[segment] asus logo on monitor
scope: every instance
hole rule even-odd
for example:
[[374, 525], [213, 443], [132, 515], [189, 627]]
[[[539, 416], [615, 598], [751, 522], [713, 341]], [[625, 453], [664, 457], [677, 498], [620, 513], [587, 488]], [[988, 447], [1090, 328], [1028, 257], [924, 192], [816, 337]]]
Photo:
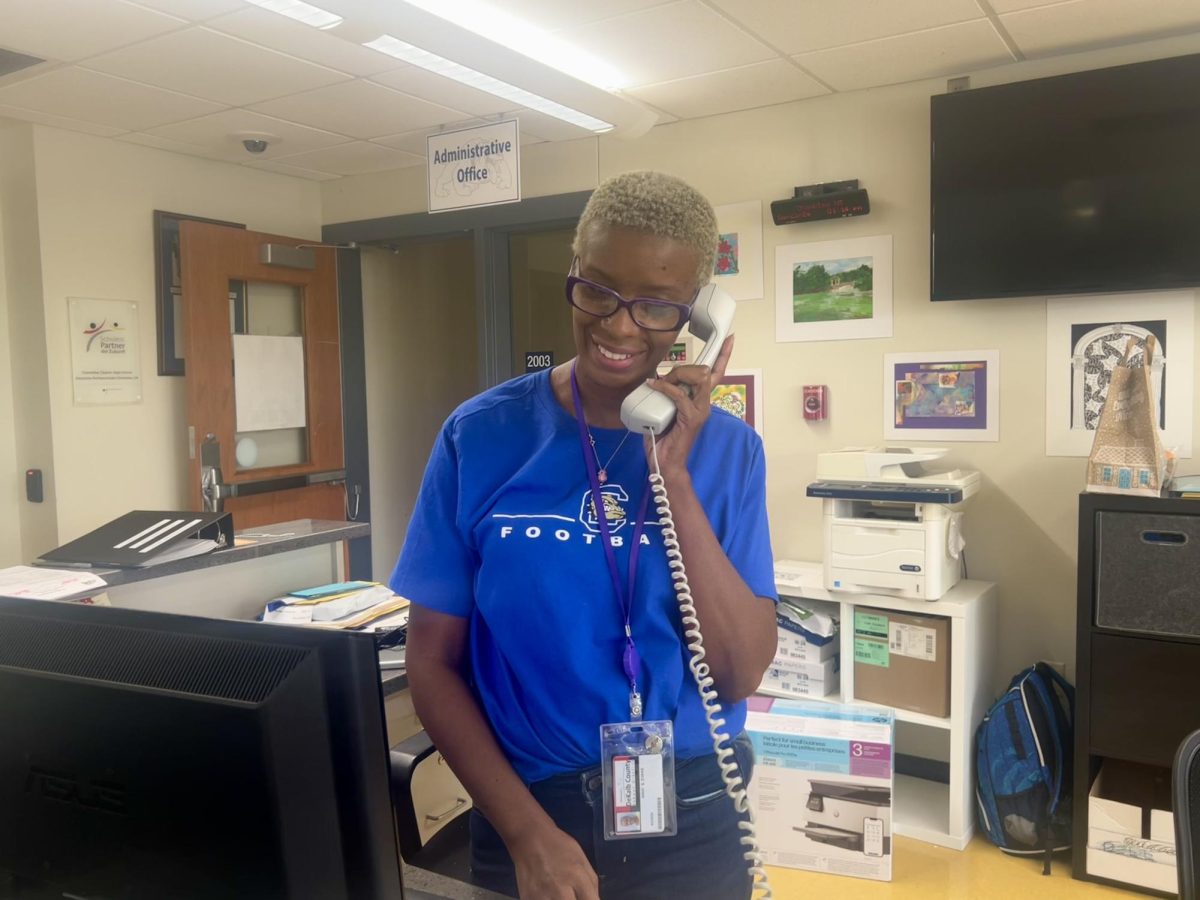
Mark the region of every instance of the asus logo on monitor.
[[56, 773], [36, 767], [31, 767], [25, 785], [25, 792], [49, 800], [72, 805], [94, 811], [120, 815], [128, 815], [125, 787], [111, 783], [85, 781], [66, 774]]

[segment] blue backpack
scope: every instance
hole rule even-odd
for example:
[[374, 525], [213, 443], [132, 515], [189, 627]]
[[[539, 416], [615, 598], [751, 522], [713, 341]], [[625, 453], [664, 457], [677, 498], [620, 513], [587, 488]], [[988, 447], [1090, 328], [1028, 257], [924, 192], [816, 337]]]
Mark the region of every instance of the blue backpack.
[[977, 823], [990, 840], [1004, 852], [1021, 855], [1045, 855], [1043, 874], [1050, 874], [1051, 852], [1070, 847], [1073, 756], [1074, 688], [1050, 666], [1039, 662], [1014, 676], [1004, 694], [993, 705], [976, 731]]

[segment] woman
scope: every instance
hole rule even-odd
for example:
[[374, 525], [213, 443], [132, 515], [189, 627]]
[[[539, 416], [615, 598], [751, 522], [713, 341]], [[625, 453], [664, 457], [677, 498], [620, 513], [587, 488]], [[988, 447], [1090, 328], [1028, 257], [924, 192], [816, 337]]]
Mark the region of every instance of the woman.
[[[625, 430], [618, 413], [625, 395], [654, 376], [713, 270], [717, 232], [709, 202], [681, 180], [649, 171], [612, 177], [594, 192], [579, 222], [573, 247], [577, 256], [567, 282], [577, 357], [552, 370], [513, 379], [467, 402], [448, 419], [437, 440], [391, 586], [412, 601], [407, 666], [416, 710], [429, 734], [472, 796], [472, 873], [477, 884], [521, 898], [739, 898], [750, 892], [735, 811], [726, 799], [684, 646], [657, 513], [646, 505], [649, 445]], [[733, 347], [730, 336], [711, 369], [684, 365], [649, 383], [679, 407], [675, 422], [654, 447], [669, 497], [710, 664], [732, 736], [744, 727], [746, 697], [756, 688], [776, 648], [773, 571], [765, 511], [765, 478], [761, 441], [743, 422], [708, 406], [712, 386], [723, 374]], [[605, 841], [600, 774], [600, 726], [632, 719], [635, 695], [646, 719], [673, 721], [678, 830], [677, 836]], [[751, 755], [744, 735], [733, 744], [747, 778]], [[635, 641], [638, 659], [630, 668], [624, 649]]]

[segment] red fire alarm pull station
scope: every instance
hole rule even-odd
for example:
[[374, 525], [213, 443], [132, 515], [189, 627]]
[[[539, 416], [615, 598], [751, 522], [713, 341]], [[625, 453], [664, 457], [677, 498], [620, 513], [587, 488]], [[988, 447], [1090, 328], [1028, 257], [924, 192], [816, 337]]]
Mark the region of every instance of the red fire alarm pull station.
[[827, 417], [827, 387], [823, 385], [804, 385], [803, 390], [803, 419], [812, 421], [823, 420]]

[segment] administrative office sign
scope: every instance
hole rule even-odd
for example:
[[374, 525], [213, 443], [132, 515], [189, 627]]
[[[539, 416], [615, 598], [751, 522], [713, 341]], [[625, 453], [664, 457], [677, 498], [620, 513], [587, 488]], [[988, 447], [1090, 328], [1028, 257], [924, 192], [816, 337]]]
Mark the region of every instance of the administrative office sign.
[[429, 135], [427, 139], [428, 207], [430, 213], [516, 202], [521, 200], [518, 128], [517, 120], [513, 119], [486, 125]]

